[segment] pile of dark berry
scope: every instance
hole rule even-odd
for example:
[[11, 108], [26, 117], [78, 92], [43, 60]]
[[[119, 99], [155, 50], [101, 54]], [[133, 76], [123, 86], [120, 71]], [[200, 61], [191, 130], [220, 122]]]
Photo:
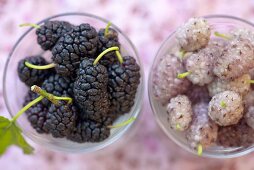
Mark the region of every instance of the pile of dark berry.
[[[61, 97], [72, 98], [71, 104], [64, 100], [59, 100], [56, 104], [45, 98], [27, 110], [27, 117], [32, 126], [38, 133], [51, 134], [53, 137], [60, 138], [64, 137], [72, 141], [81, 143], [86, 142], [99, 142], [104, 140], [110, 136], [110, 125], [120, 116], [130, 111], [134, 103], [136, 91], [140, 82], [140, 68], [135, 59], [131, 56], [123, 56], [121, 61], [119, 58], [120, 43], [118, 39], [118, 33], [113, 28], [102, 28], [97, 33], [96, 29], [87, 23], [76, 26], [64, 21], [48, 21], [36, 29], [37, 41], [43, 50], [50, 50], [52, 53], [52, 64], [48, 63], [42, 56], [30, 56], [18, 62], [18, 73], [20, 80], [28, 86], [36, 85], [48, 93], [61, 98]], [[29, 91], [25, 98], [24, 105], [37, 98], [39, 94]], [[96, 61], [96, 58], [105, 50], [110, 52], [104, 54], [101, 59]], [[28, 64], [39, 66], [34, 68], [29, 66]], [[107, 50], [111, 48], [118, 48], [118, 50]]]

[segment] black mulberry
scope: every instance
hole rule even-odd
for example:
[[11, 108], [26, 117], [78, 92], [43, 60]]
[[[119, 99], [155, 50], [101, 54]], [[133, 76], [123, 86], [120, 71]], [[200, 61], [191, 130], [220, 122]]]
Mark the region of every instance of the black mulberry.
[[78, 110], [76, 106], [71, 104], [69, 105], [62, 101], [59, 101], [60, 105], [56, 105], [52, 104], [48, 110], [47, 119], [45, 123], [45, 128], [51, 133], [53, 137], [60, 137], [58, 138], [64, 137], [67, 135], [74, 129], [76, 120], [77, 120]]
[[72, 75], [76, 72], [75, 71], [79, 66], [81, 60], [85, 57], [90, 57], [88, 58], [94, 57], [97, 50], [98, 42], [98, 36], [96, 31], [93, 27], [88, 24], [81, 24], [81, 25], [74, 27], [73, 31], [62, 36], [52, 50], [52, 55], [53, 53], [52, 60], [57, 64], [56, 66], [56, 70], [59, 74], [67, 76]]
[[71, 31], [73, 27], [70, 23], [63, 21], [47, 21], [41, 26], [36, 31], [38, 45], [39, 44], [43, 50], [51, 50], [56, 43], [60, 37], [66, 33]]
[[19, 61], [18, 66], [18, 75], [21, 81], [25, 83], [28, 86], [37, 85], [41, 85], [41, 84], [46, 78], [49, 74], [51, 70], [39, 70], [30, 68], [25, 65], [25, 63], [26, 61], [32, 64], [37, 65], [46, 65], [48, 64], [45, 59], [41, 56], [31, 56], [29, 57], [28, 57]]
[[[26, 112], [26, 113], [28, 120], [33, 128], [39, 133], [48, 133], [48, 131], [46, 127], [45, 129], [45, 124], [46, 118], [48, 111], [48, 107], [47, 107], [41, 103], [37, 103], [37, 104], [29, 108]], [[25, 99], [24, 106], [26, 105], [33, 100], [39, 96], [37, 94], [30, 91], [29, 91], [26, 96]]]
[[123, 114], [129, 112], [131, 108], [134, 104], [134, 101], [137, 89], [140, 82], [140, 68], [136, 61], [133, 57], [129, 56], [126, 56], [122, 58], [124, 62], [120, 65], [121, 64], [115, 64], [108, 68], [109, 81], [108, 84], [108, 90], [111, 104], [109, 113], [112, 115], [118, 116], [119, 114]]
[[103, 65], [99, 64], [98, 64], [94, 66], [93, 63], [94, 59], [86, 59], [81, 62], [79, 72], [78, 70], [78, 75], [79, 75], [77, 79], [74, 83], [74, 88], [73, 90], [75, 99], [77, 103], [82, 110], [82, 118], [89, 119], [97, 121], [102, 121], [102, 117], [103, 118], [107, 115], [109, 108], [109, 102], [107, 90], [108, 77], [107, 70]]
[[[72, 97], [73, 95], [73, 80], [72, 82], [71, 78], [65, 77], [63, 77], [57, 74], [53, 74], [55, 75], [52, 75], [45, 80], [42, 85], [42, 89], [46, 90], [47, 92], [52, 94], [56, 96], [65, 96]], [[46, 105], [49, 105], [50, 102], [46, 99], [43, 99], [42, 102], [43, 103]]]
[[[111, 28], [109, 28], [107, 33], [105, 36], [105, 29], [100, 29], [98, 33], [99, 39], [99, 41], [98, 54], [102, 52], [111, 47], [119, 47], [120, 49], [120, 44], [118, 40], [118, 35], [117, 31]], [[113, 51], [104, 55], [102, 59], [100, 60], [100, 64], [101, 64], [107, 67], [108, 66], [112, 64], [117, 62], [117, 58], [115, 52]]]
[[80, 143], [89, 142], [100, 142], [104, 140], [109, 137], [110, 133], [110, 129], [107, 127], [105, 123], [99, 123], [95, 121], [90, 120], [86, 120], [78, 123], [76, 127], [71, 134], [67, 136], [68, 139], [72, 141]]

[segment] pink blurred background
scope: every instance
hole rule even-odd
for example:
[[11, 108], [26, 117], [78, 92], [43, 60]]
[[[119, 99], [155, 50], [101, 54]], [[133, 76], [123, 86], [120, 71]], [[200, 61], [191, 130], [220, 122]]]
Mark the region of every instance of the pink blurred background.
[[[250, 0], [127, 0], [40, 0], [0, 0], [0, 78], [2, 82], [2, 77], [4, 65], [8, 55], [13, 45], [25, 30], [18, 27], [19, 24], [27, 22], [36, 22], [52, 15], [67, 12], [85, 12], [94, 14], [110, 20], [118, 26], [126, 33], [136, 46], [140, 55], [145, 68], [146, 81], [154, 57], [161, 44], [172, 31], [184, 21], [190, 17], [214, 14], [224, 14], [237, 16], [245, 19], [254, 22], [254, 1]], [[191, 155], [170, 141], [162, 132], [156, 124], [149, 103], [147, 94], [145, 94], [143, 113], [134, 133], [132, 131], [132, 137], [126, 136], [122, 140], [103, 150], [95, 153], [87, 154], [69, 154], [50, 151], [31, 142], [36, 149], [35, 154], [31, 156], [26, 156], [22, 154], [21, 150], [15, 147], [10, 148], [6, 154], [0, 158], [0, 169], [7, 170], [96, 170], [180, 170], [184, 169], [191, 170], [254, 170], [254, 153], [238, 158], [224, 160], [201, 158]], [[9, 116], [4, 104], [2, 93], [2, 83], [0, 84], [0, 115]]]

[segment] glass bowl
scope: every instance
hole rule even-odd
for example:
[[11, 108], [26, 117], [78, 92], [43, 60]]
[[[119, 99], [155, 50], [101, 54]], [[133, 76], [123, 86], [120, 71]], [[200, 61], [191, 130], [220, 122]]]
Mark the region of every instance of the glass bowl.
[[[29, 89], [19, 80], [17, 72], [17, 65], [19, 61], [27, 56], [34, 55], [42, 54], [48, 61], [52, 54], [48, 51], [43, 51], [37, 43], [36, 39], [35, 30], [34, 28], [30, 28], [21, 36], [11, 51], [5, 66], [3, 81], [4, 98], [7, 108], [9, 112], [12, 117], [22, 108], [22, 104], [24, 100], [24, 97]], [[90, 152], [98, 150], [108, 146], [116, 141], [124, 135], [135, 123], [135, 121], [125, 126], [119, 128], [111, 129], [111, 133], [109, 137], [105, 140], [101, 142], [97, 143], [83, 143], [81, 144], [73, 142], [63, 138], [53, 138], [51, 135], [39, 134], [33, 129], [27, 119], [24, 113], [17, 121], [17, 123], [22, 130], [25, 136], [26, 136], [36, 143], [38, 144], [54, 150], [69, 152]], [[141, 68], [141, 78], [140, 82], [135, 99], [135, 103], [130, 112], [122, 116], [113, 123], [116, 124], [127, 120], [133, 117], [138, 118], [141, 111], [143, 95], [144, 85], [142, 64], [139, 59], [137, 52], [133, 44], [123, 32], [113, 24], [110, 26], [117, 31], [119, 35], [119, 40], [121, 44], [121, 51], [122, 55], [129, 55], [134, 56]], [[77, 25], [83, 23], [88, 23], [94, 26], [96, 29], [103, 28], [107, 25], [108, 21], [104, 19], [90, 14], [82, 13], [64, 13], [47, 18], [39, 22], [38, 26], [47, 20], [61, 20], [68, 21], [73, 24]]]
[[[153, 91], [153, 76], [156, 69], [159, 65], [159, 62], [162, 58], [164, 56], [170, 52], [175, 52], [180, 49], [175, 48], [175, 32], [173, 32], [163, 43], [157, 53], [152, 66], [149, 77], [148, 86], [148, 90], [150, 102], [153, 112], [158, 124], [168, 137], [181, 147], [194, 154], [198, 152], [190, 148], [183, 134], [179, 132], [177, 132], [170, 128], [169, 129], [166, 117], [166, 107], [161, 104], [154, 98]], [[254, 30], [254, 24], [251, 23], [243, 19], [238, 18], [230, 16], [218, 15], [213, 15], [209, 16], [204, 16], [212, 26], [212, 29], [224, 33], [235, 28], [244, 28]], [[252, 152], [254, 148], [254, 143], [252, 146], [246, 147], [232, 147], [226, 148], [218, 146], [209, 147], [209, 148], [203, 151], [202, 156], [206, 157], [221, 158], [226, 158], [237, 157]]]

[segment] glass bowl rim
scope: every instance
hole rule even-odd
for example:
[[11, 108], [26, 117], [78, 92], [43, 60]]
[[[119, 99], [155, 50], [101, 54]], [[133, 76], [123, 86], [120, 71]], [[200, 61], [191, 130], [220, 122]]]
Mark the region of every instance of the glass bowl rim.
[[[197, 155], [196, 151], [195, 153], [191, 148], [184, 146], [186, 145], [180, 142], [172, 135], [168, 132], [161, 122], [155, 110], [151, 95], [152, 95], [152, 88], [151, 86], [152, 74], [155, 62], [154, 64], [154, 62], [159, 55], [160, 52], [167, 43], [172, 37], [175, 33], [177, 29], [180, 26], [176, 27], [162, 43], [157, 51], [154, 60], [153, 58], [153, 63], [149, 72], [148, 81], [148, 86], [147, 91], [148, 89], [148, 95], [149, 101], [152, 111], [157, 123], [162, 130], [170, 140], [171, 140], [180, 147], [186, 151], [195, 155]], [[252, 152], [254, 149], [254, 142], [253, 145], [245, 148], [239, 151], [237, 151], [233, 153], [222, 154], [220, 153], [217, 154], [213, 153], [208, 153], [204, 152], [202, 155], [202, 157], [212, 158], [216, 158], [220, 159], [225, 158], [233, 158], [245, 155]], [[254, 29], [254, 23], [248, 21], [238, 17], [228, 15], [218, 14], [213, 14], [215, 15], [211, 15], [199, 16], [208, 19], [228, 19], [238, 21], [253, 27]]]
[[[144, 74], [143, 65], [140, 59], [140, 57], [137, 50], [135, 46], [125, 33], [122, 32], [120, 28], [118, 28], [115, 24], [108, 20], [90, 13], [80, 12], [65, 12], [67, 13], [62, 13], [50, 16], [44, 19], [43, 19], [36, 23], [37, 24], [39, 25], [46, 21], [57, 18], [67, 16], [82, 16], [100, 21], [101, 22], [107, 23], [111, 22], [111, 27], [115, 29], [117, 32], [121, 34], [121, 35], [130, 46], [133, 51], [136, 58], [134, 58], [138, 61], [140, 68], [140, 72], [141, 76], [140, 79], [139, 90], [140, 92], [137, 91], [137, 94], [140, 93], [138, 97], [137, 95], [135, 100], [137, 100], [138, 98], [140, 105], [140, 109], [136, 106], [137, 111], [131, 116], [138, 120], [138, 116], [139, 117], [142, 111], [143, 102], [144, 94]], [[46, 146], [46, 148], [55, 151], [66, 152], [70, 152], [77, 153], [75, 152], [86, 153], [93, 152], [107, 147], [116, 142], [124, 136], [128, 130], [130, 130], [133, 125], [137, 122], [137, 120], [123, 127], [119, 128], [118, 132], [106, 142], [102, 141], [98, 145], [87, 148], [80, 151], [72, 150], [68, 148], [63, 148], [63, 150], [57, 149], [56, 150], [57, 147], [50, 146]], [[7, 95], [6, 84], [7, 72], [10, 60], [13, 54], [17, 47], [26, 35], [28, 35], [34, 28], [31, 27], [26, 30], [18, 39], [10, 51], [4, 66], [3, 78], [2, 86], [3, 84], [3, 96], [5, 105], [10, 116], [13, 117], [13, 115], [10, 108], [11, 108], [7, 99]], [[25, 131], [21, 132], [31, 140], [35, 143], [39, 144], [40, 143], [35, 140], [39, 138], [37, 137], [36, 137], [32, 134], [30, 134]], [[135, 107], [135, 103], [134, 106], [132, 107]]]

